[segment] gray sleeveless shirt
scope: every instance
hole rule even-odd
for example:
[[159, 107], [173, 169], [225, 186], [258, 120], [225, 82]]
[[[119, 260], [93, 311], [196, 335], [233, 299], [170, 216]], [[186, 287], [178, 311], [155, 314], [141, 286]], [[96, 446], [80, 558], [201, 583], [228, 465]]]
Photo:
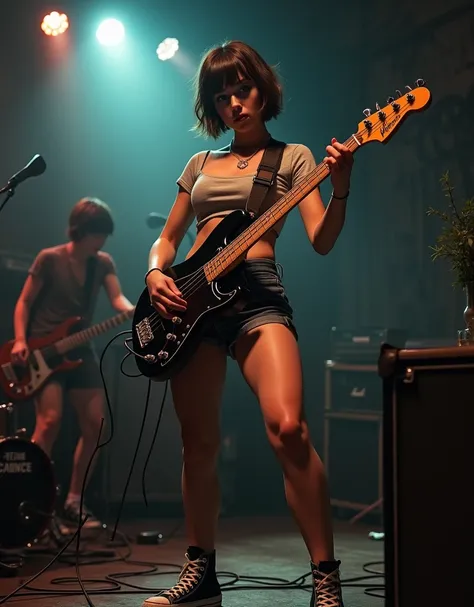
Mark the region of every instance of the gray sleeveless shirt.
[[[205, 168], [206, 150], [192, 156], [176, 183], [191, 195], [191, 201], [196, 218], [196, 226], [198, 231], [208, 220], [214, 217], [222, 217], [237, 209], [245, 209], [252, 188], [254, 173], [241, 176], [219, 177], [206, 174]], [[261, 208], [261, 212], [266, 210], [310, 173], [317, 166], [312, 153], [304, 144], [287, 144], [284, 150], [280, 167], [274, 184], [270, 189], [265, 198]], [[282, 218], [273, 228], [278, 237], [280, 233], [286, 218]]]

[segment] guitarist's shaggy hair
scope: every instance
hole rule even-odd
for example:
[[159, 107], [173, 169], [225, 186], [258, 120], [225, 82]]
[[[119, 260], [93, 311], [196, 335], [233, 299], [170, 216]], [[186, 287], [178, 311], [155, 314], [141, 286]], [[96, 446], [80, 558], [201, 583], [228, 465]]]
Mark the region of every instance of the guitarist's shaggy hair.
[[75, 204], [70, 214], [69, 219], [68, 236], [72, 242], [78, 242], [87, 235], [94, 234], [112, 235], [114, 230], [114, 222], [112, 216], [111, 210], [108, 205], [98, 198], [93, 198], [87, 197], [80, 200]]

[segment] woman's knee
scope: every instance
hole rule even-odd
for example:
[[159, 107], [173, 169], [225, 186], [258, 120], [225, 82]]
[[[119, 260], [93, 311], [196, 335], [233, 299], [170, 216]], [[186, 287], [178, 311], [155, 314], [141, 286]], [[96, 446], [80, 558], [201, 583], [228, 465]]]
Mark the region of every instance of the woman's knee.
[[183, 450], [183, 458], [186, 463], [195, 462], [203, 465], [207, 464], [214, 465], [217, 461], [220, 448], [220, 434], [217, 428], [213, 430], [210, 428], [200, 430], [200, 428], [195, 426], [187, 427], [182, 426], [181, 430]]
[[287, 416], [279, 420], [267, 424], [267, 433], [271, 445], [279, 459], [289, 460], [298, 465], [305, 462], [309, 454], [310, 447], [311, 447], [307, 423], [303, 420], [293, 416]]

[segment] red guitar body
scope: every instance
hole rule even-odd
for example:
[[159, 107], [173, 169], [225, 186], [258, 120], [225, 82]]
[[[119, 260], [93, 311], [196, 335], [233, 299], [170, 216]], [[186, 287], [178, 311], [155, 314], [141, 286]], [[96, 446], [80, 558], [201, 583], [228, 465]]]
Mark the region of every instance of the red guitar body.
[[29, 356], [25, 365], [13, 365], [11, 361], [11, 351], [14, 344], [14, 339], [6, 343], [0, 348], [0, 387], [10, 400], [23, 400], [33, 397], [41, 388], [49, 377], [54, 374], [71, 370], [76, 368], [81, 364], [82, 360], [71, 360], [58, 351], [58, 342], [74, 333], [82, 319], [78, 317], [71, 317], [62, 323], [51, 333], [46, 336], [28, 340]]

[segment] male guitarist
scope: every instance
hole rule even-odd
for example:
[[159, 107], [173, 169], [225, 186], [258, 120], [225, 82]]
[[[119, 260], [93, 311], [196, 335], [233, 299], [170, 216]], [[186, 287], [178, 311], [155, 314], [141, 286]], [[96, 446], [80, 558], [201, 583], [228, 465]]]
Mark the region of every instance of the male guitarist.
[[[84, 326], [89, 326], [100, 288], [104, 287], [113, 308], [120, 312], [132, 310], [134, 305], [123, 295], [112, 257], [101, 250], [107, 239], [113, 232], [114, 224], [110, 209], [103, 201], [93, 198], [84, 198], [75, 204], [70, 214], [67, 243], [40, 251], [30, 269], [27, 279], [17, 302], [14, 313], [15, 343], [11, 353], [14, 364], [25, 363], [28, 356], [27, 338], [47, 335], [69, 317], [80, 316], [84, 318]], [[98, 435], [104, 413], [104, 398], [101, 378], [96, 356], [92, 346], [83, 346], [70, 356], [84, 360], [76, 369], [54, 375], [45, 384], [35, 397], [36, 424], [32, 439], [50, 456], [60, 428], [64, 396], [66, 392], [70, 402], [76, 409], [81, 435], [76, 447], [70, 486], [64, 507], [64, 518], [72, 523], [78, 524], [81, 492], [87, 467], [97, 443]], [[90, 515], [83, 528], [98, 528], [102, 524], [84, 507], [82, 512]]]

